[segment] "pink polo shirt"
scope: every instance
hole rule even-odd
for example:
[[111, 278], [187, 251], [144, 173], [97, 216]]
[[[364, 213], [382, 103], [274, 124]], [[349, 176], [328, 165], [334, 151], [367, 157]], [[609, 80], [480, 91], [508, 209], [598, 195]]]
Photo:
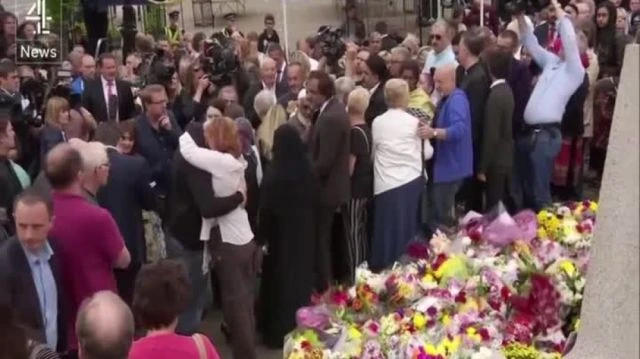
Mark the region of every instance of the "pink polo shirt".
[[64, 297], [67, 302], [68, 348], [77, 349], [77, 339], [75, 333], [75, 322], [78, 310], [83, 300], [99, 291], [108, 290], [118, 293], [113, 270], [113, 266], [124, 247], [124, 242], [115, 222], [109, 212], [78, 195], [54, 192], [53, 196], [54, 216], [53, 227], [48, 235], [53, 242], [61, 266], [62, 282]]
[[[199, 359], [200, 357], [197, 346], [193, 338], [189, 336], [184, 336], [172, 333], [158, 335], [145, 337], [134, 342], [129, 355], [129, 359]], [[205, 336], [201, 335], [206, 352], [206, 359], [220, 359], [219, 355], [211, 342]]]

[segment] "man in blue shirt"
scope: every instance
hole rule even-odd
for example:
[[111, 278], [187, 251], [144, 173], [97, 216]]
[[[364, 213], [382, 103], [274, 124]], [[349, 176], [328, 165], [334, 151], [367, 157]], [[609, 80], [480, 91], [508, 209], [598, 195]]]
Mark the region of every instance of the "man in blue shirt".
[[63, 348], [62, 339], [66, 336], [63, 326], [65, 317], [61, 314], [60, 287], [56, 257], [47, 237], [48, 232], [52, 225], [52, 204], [48, 198], [33, 189], [27, 189], [17, 197], [14, 212], [16, 227], [16, 236], [7, 241], [0, 249], [0, 301], [12, 307], [19, 322], [26, 327], [29, 338], [54, 350]]
[[557, 27], [563, 49], [556, 55], [544, 49], [538, 42], [531, 27], [525, 21], [524, 14], [517, 15], [518, 24], [523, 45], [531, 55], [533, 59], [542, 70], [525, 109], [524, 116], [526, 130], [524, 135], [517, 139], [518, 146], [529, 152], [528, 170], [524, 177], [530, 182], [524, 186], [525, 194], [533, 200], [534, 209], [539, 210], [552, 203], [550, 184], [555, 159], [560, 150], [562, 141], [560, 125], [567, 103], [572, 95], [584, 80], [585, 71], [581, 61], [575, 31], [572, 23], [556, 0], [552, 0], [558, 15]]

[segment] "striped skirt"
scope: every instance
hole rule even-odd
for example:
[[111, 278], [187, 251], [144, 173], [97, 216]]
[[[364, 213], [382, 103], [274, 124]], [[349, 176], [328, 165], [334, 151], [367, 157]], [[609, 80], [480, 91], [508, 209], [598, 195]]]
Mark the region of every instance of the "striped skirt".
[[343, 213], [344, 222], [347, 239], [347, 254], [346, 259], [349, 272], [349, 277], [354, 284], [355, 282], [355, 269], [367, 259], [369, 246], [368, 223], [368, 208], [370, 200], [367, 198], [352, 198], [345, 206]]

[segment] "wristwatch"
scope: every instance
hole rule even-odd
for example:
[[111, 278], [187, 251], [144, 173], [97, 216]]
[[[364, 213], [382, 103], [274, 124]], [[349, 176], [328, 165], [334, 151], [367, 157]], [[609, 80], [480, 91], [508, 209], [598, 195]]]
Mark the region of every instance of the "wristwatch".
[[437, 139], [438, 135], [438, 130], [436, 129], [434, 129], [433, 134], [435, 136], [433, 137]]

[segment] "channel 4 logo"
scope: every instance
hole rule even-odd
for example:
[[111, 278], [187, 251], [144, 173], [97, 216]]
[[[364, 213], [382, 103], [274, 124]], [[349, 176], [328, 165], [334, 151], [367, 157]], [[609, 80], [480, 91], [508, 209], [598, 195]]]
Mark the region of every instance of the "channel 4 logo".
[[[62, 61], [62, 44], [64, 37], [61, 25], [63, 16], [62, 9], [62, 2], [60, 2], [60, 8], [54, 9], [47, 5], [47, 0], [36, 0], [32, 5], [26, 15], [25, 20], [33, 22], [36, 26], [36, 39], [35, 41], [22, 38], [16, 38], [16, 64], [60, 64]], [[59, 28], [53, 29], [51, 12], [57, 11], [59, 20], [57, 25]], [[38, 37], [45, 37], [55, 35], [58, 39], [55, 41], [41, 41], [37, 40]]]

